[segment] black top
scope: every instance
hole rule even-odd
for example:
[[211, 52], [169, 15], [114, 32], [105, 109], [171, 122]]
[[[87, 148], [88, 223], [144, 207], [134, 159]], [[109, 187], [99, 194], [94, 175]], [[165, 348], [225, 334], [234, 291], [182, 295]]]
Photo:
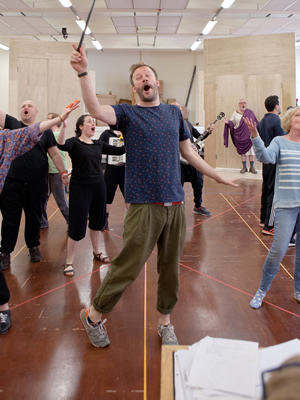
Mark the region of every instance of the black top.
[[72, 162], [72, 168], [71, 183], [80, 184], [92, 184], [100, 182], [104, 180], [101, 163], [102, 154], [121, 155], [125, 153], [125, 146], [118, 147], [109, 145], [100, 140], [93, 140], [91, 145], [81, 141], [78, 137], [74, 137], [66, 140], [64, 145], [58, 145], [58, 148], [68, 152]]
[[111, 129], [105, 129], [107, 130], [103, 131], [100, 137], [100, 140], [108, 144], [109, 144], [109, 138], [112, 137], [120, 137]]
[[[52, 131], [50, 129], [45, 132], [36, 146], [22, 156], [15, 158], [10, 167], [7, 177], [22, 181], [40, 183], [47, 183], [48, 175], [48, 168], [47, 149], [56, 145], [56, 141]], [[10, 115], [6, 115], [5, 124], [5, 129], [17, 129], [27, 126]]]
[[[109, 144], [109, 138], [114, 137], [119, 138], [119, 136], [115, 133], [113, 129], [105, 129], [107, 130], [103, 131], [100, 137], [100, 140], [108, 144]], [[125, 164], [121, 165], [112, 165], [108, 164], [108, 156], [106, 159], [106, 168], [115, 168], [124, 167], [125, 169]]]
[[197, 139], [200, 135], [199, 131], [187, 120], [186, 122], [190, 132], [191, 136], [191, 140], [193, 143], [193, 137]]
[[279, 116], [273, 113], [266, 113], [260, 122], [258, 123], [257, 128], [261, 138], [266, 146], [267, 148], [275, 136], [282, 136], [286, 134], [286, 133], [281, 126], [281, 121]]

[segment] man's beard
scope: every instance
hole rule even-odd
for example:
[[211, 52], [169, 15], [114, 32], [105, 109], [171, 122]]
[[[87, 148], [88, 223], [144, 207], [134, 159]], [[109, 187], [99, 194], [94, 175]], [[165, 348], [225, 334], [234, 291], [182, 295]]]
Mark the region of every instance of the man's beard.
[[22, 118], [22, 122], [27, 125], [31, 125], [33, 124], [35, 120], [33, 116], [28, 113], [29, 114], [23, 114]]
[[23, 119], [31, 119], [30, 114], [28, 111], [27, 113], [23, 113]]
[[151, 97], [148, 97], [144, 96], [143, 89], [137, 89], [136, 87], [136, 92], [138, 95], [141, 101], [146, 102], [153, 102], [157, 99], [158, 95], [158, 90], [157, 86], [152, 86], [153, 94]]

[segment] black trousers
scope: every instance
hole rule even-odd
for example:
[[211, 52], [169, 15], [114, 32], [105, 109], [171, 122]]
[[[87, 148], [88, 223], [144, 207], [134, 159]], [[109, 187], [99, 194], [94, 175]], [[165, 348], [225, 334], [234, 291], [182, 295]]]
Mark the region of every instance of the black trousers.
[[[274, 193], [274, 189], [276, 169], [276, 164], [263, 164], [263, 169], [262, 173], [263, 177], [261, 201], [260, 222], [265, 224], [265, 226], [270, 226], [269, 222], [272, 208]], [[273, 222], [271, 225], [274, 226]]]
[[125, 196], [124, 192], [125, 170], [125, 165], [121, 166], [107, 165], [105, 171], [104, 178], [106, 186], [106, 198], [107, 204], [112, 204], [118, 186], [118, 184], [123, 195], [124, 198]]
[[106, 221], [106, 189], [104, 180], [97, 183], [87, 185], [73, 184], [71, 178], [69, 201], [69, 237], [74, 240], [78, 241], [84, 238], [86, 233], [87, 221], [89, 229], [99, 231], [104, 228]]
[[181, 163], [181, 182], [182, 186], [184, 186], [184, 182], [190, 182], [192, 186], [194, 195], [194, 199], [195, 207], [197, 208], [201, 206], [202, 202], [203, 179], [203, 175], [197, 170], [192, 166], [187, 164], [188, 165], [184, 164]]
[[39, 246], [41, 218], [43, 206], [47, 193], [47, 184], [43, 183], [34, 183], [15, 180], [7, 177], [0, 197], [0, 207], [3, 219], [2, 221], [1, 234], [1, 244], [0, 251], [9, 254], [14, 250], [17, 240], [21, 220], [22, 210], [24, 210], [25, 218], [25, 233], [24, 231], [25, 242], [28, 248]]
[[8, 303], [10, 298], [10, 294], [6, 281], [4, 274], [0, 269], [0, 305], [2, 305]]

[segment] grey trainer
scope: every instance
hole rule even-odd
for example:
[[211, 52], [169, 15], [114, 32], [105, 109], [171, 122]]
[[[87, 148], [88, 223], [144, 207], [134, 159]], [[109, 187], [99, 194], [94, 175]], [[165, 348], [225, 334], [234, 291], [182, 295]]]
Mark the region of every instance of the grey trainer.
[[101, 323], [96, 325], [92, 325], [87, 321], [88, 315], [88, 309], [83, 309], [80, 313], [80, 317], [88, 335], [89, 339], [93, 346], [102, 348], [108, 346], [110, 343], [107, 333], [106, 327], [104, 325], [106, 321], [106, 320], [102, 321]]
[[193, 213], [202, 215], [206, 216], [210, 216], [212, 215], [211, 212], [210, 212], [203, 206], [201, 206], [197, 208], [196, 207], [193, 209]]
[[162, 339], [162, 345], [178, 345], [178, 341], [174, 331], [174, 328], [170, 322], [169, 325], [166, 326], [158, 324], [158, 334]]

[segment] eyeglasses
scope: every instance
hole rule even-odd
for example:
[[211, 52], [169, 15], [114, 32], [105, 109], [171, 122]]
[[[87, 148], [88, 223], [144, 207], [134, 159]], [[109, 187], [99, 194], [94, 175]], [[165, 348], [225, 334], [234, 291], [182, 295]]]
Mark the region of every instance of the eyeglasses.
[[266, 388], [266, 384], [270, 376], [273, 372], [280, 371], [290, 367], [300, 367], [300, 362], [292, 362], [294, 363], [290, 363], [284, 364], [279, 367], [273, 369], [267, 370], [262, 372], [261, 376], [262, 382], [263, 395], [262, 400], [266, 400], [267, 398]]

